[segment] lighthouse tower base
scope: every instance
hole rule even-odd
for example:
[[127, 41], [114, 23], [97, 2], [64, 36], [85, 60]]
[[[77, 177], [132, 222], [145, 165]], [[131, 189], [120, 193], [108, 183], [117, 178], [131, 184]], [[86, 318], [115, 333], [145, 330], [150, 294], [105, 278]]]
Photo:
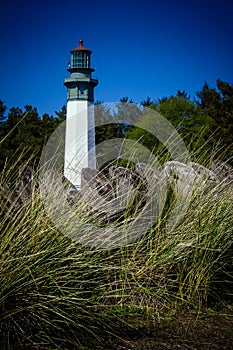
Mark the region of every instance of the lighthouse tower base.
[[94, 112], [94, 104], [85, 100], [69, 100], [67, 104], [66, 130], [65, 145], [64, 175], [79, 191], [81, 188], [81, 170], [84, 168], [96, 169], [95, 146]]

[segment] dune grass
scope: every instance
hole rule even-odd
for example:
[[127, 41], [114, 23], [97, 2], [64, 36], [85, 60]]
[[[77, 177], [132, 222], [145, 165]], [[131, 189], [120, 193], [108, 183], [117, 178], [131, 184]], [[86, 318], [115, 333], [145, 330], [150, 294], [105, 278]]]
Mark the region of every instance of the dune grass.
[[[126, 332], [130, 329], [130, 319], [136, 315], [145, 319], [149, 317], [159, 318], [166, 314], [174, 313], [180, 305], [197, 309], [204, 307], [211, 301], [232, 302], [232, 284], [233, 184], [228, 181], [221, 181], [215, 186], [202, 191], [197, 187], [194, 191], [187, 213], [179, 225], [171, 230], [166, 230], [167, 215], [163, 215], [149, 232], [144, 232], [138, 240], [111, 250], [89, 247], [73, 241], [57, 228], [51, 220], [44, 206], [37, 180], [33, 182], [31, 194], [19, 205], [17, 196], [12, 195], [17, 176], [16, 166], [6, 167], [0, 175], [1, 194], [0, 269], [0, 349], [95, 349], [96, 344], [103, 345], [107, 337], [122, 337], [123, 328]], [[53, 197], [54, 208], [61, 204]], [[75, 209], [78, 217], [81, 209], [78, 204]], [[168, 204], [172, 205], [173, 197]]]

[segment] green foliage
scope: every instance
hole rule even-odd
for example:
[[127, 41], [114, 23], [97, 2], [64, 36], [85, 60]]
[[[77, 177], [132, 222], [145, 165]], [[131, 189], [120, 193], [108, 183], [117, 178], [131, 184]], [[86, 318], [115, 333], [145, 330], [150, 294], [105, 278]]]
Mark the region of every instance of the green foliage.
[[159, 100], [159, 102], [157, 106], [157, 111], [163, 115], [166, 118], [176, 127], [184, 127], [186, 119], [190, 119], [193, 115], [195, 110], [195, 104], [187, 97], [186, 96], [186, 92], [182, 94], [179, 90], [177, 94], [178, 95], [167, 98], [166, 98]]
[[12, 107], [9, 111], [7, 116], [5, 116], [6, 107], [4, 105], [2, 101], [0, 101], [0, 115], [1, 119], [0, 124], [0, 169], [2, 169], [6, 161], [12, 159], [15, 153], [19, 153], [24, 152], [26, 158], [33, 154], [32, 163], [34, 161], [38, 162], [41, 152], [46, 141], [51, 134], [56, 128], [60, 122], [64, 120], [66, 115], [66, 108], [63, 106], [61, 112], [56, 112], [57, 118], [44, 114], [40, 119], [37, 109], [29, 105], [25, 105], [24, 111], [17, 107]]
[[[172, 123], [177, 129], [183, 138], [190, 150], [204, 152], [208, 152], [218, 147], [225, 156], [225, 160], [232, 159], [233, 155], [232, 137], [233, 133], [233, 86], [219, 79], [216, 83], [218, 88], [210, 87], [206, 82], [201, 90], [197, 92], [197, 100], [192, 100], [185, 91], [178, 90], [176, 95], [162, 98], [157, 101], [153, 100], [148, 96], [145, 100], [141, 102], [141, 107], [148, 107], [158, 112]], [[38, 114], [37, 110], [31, 106], [25, 106], [24, 111], [17, 107], [11, 108], [7, 115], [4, 103], [0, 99], [0, 139], [5, 141], [0, 143], [0, 168], [3, 168], [6, 160], [12, 158], [16, 149], [25, 150], [33, 150], [36, 160], [38, 160], [42, 149], [47, 139], [56, 128], [60, 122], [64, 121], [66, 117], [66, 108], [64, 105], [60, 111], [55, 112], [56, 117], [45, 114], [41, 117]], [[113, 115], [104, 104], [95, 104], [97, 119], [105, 125], [96, 127], [96, 144], [112, 138], [128, 137], [134, 140], [138, 140], [151, 150], [154, 151], [159, 148], [159, 143], [156, 139], [143, 129], [130, 127], [130, 123], [136, 123], [140, 114], [140, 106], [138, 107], [132, 103], [133, 101], [127, 97], [122, 97]]]
[[232, 158], [233, 152], [233, 145], [232, 141], [233, 129], [233, 86], [226, 82], [224, 82], [219, 79], [217, 82], [218, 91], [214, 88], [210, 88], [206, 82], [200, 91], [196, 93], [199, 99], [198, 103], [197, 103], [201, 110], [202, 115], [204, 120], [211, 120], [211, 127], [208, 131], [207, 138], [211, 132], [215, 134], [214, 135], [212, 145], [217, 142], [221, 147], [226, 149], [226, 155], [228, 158]]
[[6, 119], [5, 112], [7, 108], [4, 104], [2, 100], [0, 100], [0, 123], [3, 123], [5, 120]]
[[[233, 86], [226, 82], [217, 79], [217, 88], [211, 88], [206, 82], [197, 94], [198, 100], [192, 100], [185, 91], [178, 90], [176, 95], [160, 99], [156, 102], [152, 102], [150, 96], [142, 102], [142, 106], [151, 108], [159, 113], [172, 123], [173, 126], [178, 130], [189, 149], [197, 154], [197, 151], [200, 150], [200, 154], [204, 152], [209, 152], [214, 149], [219, 148], [224, 156], [224, 160], [232, 161], [233, 151], [232, 134], [233, 136]], [[159, 142], [147, 132], [139, 128], [135, 128], [127, 132], [127, 137], [132, 138], [141, 142], [151, 150], [157, 149]]]

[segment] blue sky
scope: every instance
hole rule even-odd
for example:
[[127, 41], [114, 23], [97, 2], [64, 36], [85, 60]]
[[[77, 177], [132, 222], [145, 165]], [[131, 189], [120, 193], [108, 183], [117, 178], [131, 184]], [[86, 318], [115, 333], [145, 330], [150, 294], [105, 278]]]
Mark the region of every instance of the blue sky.
[[0, 30], [1, 40], [0, 71], [0, 97], [8, 107], [17, 106], [22, 108], [27, 104], [37, 107], [41, 116], [45, 112], [52, 114], [66, 103], [66, 89], [63, 85], [64, 78], [70, 76], [66, 69], [67, 63], [70, 59], [70, 50], [77, 46], [80, 38], [84, 40], [84, 45], [93, 51], [92, 62], [95, 69], [94, 75], [99, 78], [99, 84], [95, 91], [95, 99], [107, 102], [117, 101], [125, 95], [138, 104], [148, 96], [154, 99], [175, 94], [178, 89], [185, 90], [193, 97], [196, 91], [200, 90], [205, 80], [213, 86], [218, 78], [233, 83], [233, 0], [172, 0], [116, 1], [42, 0], [38, 1], [8, 0], [1, 4]]

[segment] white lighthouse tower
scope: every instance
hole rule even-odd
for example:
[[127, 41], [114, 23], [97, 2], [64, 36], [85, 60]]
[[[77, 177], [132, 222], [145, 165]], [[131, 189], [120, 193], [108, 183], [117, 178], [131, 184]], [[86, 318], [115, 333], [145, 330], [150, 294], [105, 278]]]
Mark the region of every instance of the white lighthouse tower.
[[96, 168], [95, 150], [94, 111], [94, 87], [98, 85], [98, 80], [92, 78], [92, 73], [94, 70], [91, 66], [91, 62], [90, 58], [92, 52], [83, 46], [83, 40], [79, 40], [79, 46], [70, 51], [71, 53], [71, 61], [67, 70], [70, 72], [70, 78], [64, 79], [64, 84], [67, 88], [68, 92], [67, 99], [67, 110], [66, 125], [65, 148], [64, 176], [79, 190], [81, 187], [81, 172], [82, 168]]

